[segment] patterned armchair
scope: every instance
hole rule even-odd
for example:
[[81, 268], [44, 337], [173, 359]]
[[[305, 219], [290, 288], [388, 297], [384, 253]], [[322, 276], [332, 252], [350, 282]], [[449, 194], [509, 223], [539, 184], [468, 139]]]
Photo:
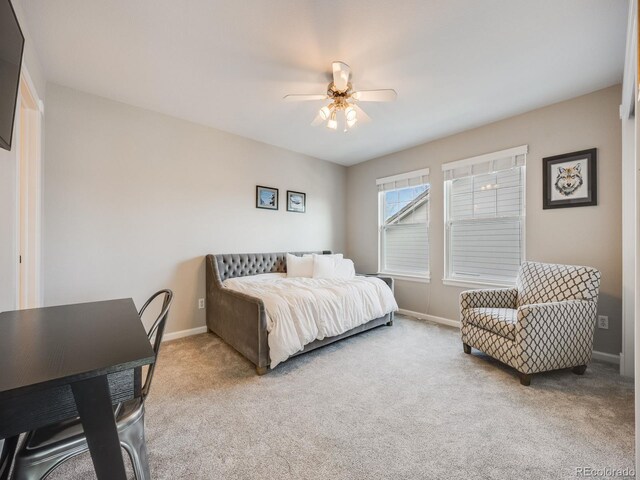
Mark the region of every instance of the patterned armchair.
[[588, 267], [525, 262], [520, 269], [515, 288], [464, 291], [460, 294], [461, 330], [464, 352], [470, 354], [472, 346], [516, 369], [519, 373], [521, 384], [530, 386], [531, 374], [557, 369], [572, 368], [574, 373], [582, 375], [591, 359], [601, 273], [594, 268]]

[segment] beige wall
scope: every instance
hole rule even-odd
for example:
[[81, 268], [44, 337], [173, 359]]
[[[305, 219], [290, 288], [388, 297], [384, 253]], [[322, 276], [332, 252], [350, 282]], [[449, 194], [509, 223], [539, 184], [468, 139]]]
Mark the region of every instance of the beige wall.
[[[176, 295], [168, 330], [173, 332], [205, 325], [204, 310], [197, 310], [197, 299], [205, 296], [204, 254], [213, 253], [256, 252], [329, 249], [343, 251], [345, 244], [345, 205], [346, 171], [344, 167], [195, 124], [51, 84], [47, 85], [44, 233], [45, 305], [132, 296], [138, 305], [153, 291], [162, 287], [172, 288]], [[255, 209], [255, 184], [280, 187], [280, 211]], [[285, 212], [286, 189], [307, 192], [307, 214]]]
[[[528, 143], [526, 194], [526, 258], [535, 261], [591, 265], [602, 271], [602, 280], [599, 313], [609, 316], [609, 330], [596, 330], [595, 350], [619, 354], [621, 345], [621, 127], [618, 110], [621, 92], [620, 86], [615, 86], [553, 105], [350, 167], [347, 172], [347, 254], [354, 260], [359, 271], [371, 272], [377, 270], [377, 209], [376, 178], [392, 175], [426, 167], [430, 168], [431, 193], [430, 230], [431, 283], [427, 284], [396, 281], [396, 295], [401, 308], [451, 319], [458, 319], [458, 295], [464, 289], [442, 285], [444, 264], [443, 191], [442, 163], [500, 150]], [[549, 210], [542, 210], [542, 158], [593, 147], [598, 148], [598, 206]]]
[[[138, 304], [154, 289], [169, 285], [177, 295], [169, 332], [204, 325], [204, 311], [197, 309], [197, 298], [204, 297], [204, 266], [202, 256], [208, 253], [318, 249], [347, 250], [360, 272], [377, 270], [377, 211], [376, 178], [430, 166], [431, 170], [431, 284], [398, 281], [396, 292], [401, 308], [446, 318], [457, 318], [459, 288], [442, 285], [443, 267], [443, 208], [442, 163], [528, 143], [526, 250], [528, 260], [593, 265], [603, 272], [600, 313], [609, 316], [610, 330], [596, 330], [596, 350], [612, 353], [620, 352], [621, 322], [621, 135], [618, 108], [621, 87], [613, 87], [344, 169], [346, 168], [191, 123], [49, 84], [47, 88], [44, 235], [45, 304], [133, 296]], [[542, 157], [593, 147], [598, 147], [599, 206], [542, 211]], [[255, 184], [272, 185], [281, 189], [281, 209], [277, 212], [258, 210], [254, 207]], [[285, 189], [308, 192], [308, 214], [286, 213], [284, 206]]]

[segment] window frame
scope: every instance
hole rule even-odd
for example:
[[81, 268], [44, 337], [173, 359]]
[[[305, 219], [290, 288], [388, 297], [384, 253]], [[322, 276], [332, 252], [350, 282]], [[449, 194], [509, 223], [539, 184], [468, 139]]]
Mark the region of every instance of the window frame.
[[[430, 235], [431, 215], [431, 202], [432, 184], [430, 180], [418, 185], [428, 185], [429, 190], [427, 198], [427, 220], [424, 225], [427, 231], [427, 271], [423, 274], [417, 274], [413, 272], [394, 270], [389, 270], [382, 267], [386, 264], [384, 254], [385, 250], [384, 219], [384, 198], [387, 191], [396, 190], [409, 187], [399, 187], [388, 190], [377, 191], [378, 227], [378, 260], [377, 273], [383, 275], [391, 277], [395, 279], [420, 283], [430, 283], [431, 261]], [[429, 169], [421, 169], [405, 173], [378, 179], [377, 184], [385, 183], [398, 180], [416, 178], [420, 176], [429, 176]]]
[[[444, 211], [444, 274], [442, 280], [444, 285], [450, 286], [474, 288], [483, 287], [503, 288], [514, 287], [516, 283], [503, 282], [495, 279], [478, 277], [468, 278], [453, 275], [452, 270], [453, 264], [451, 227], [454, 222], [450, 219], [451, 205], [451, 191], [452, 179], [443, 179]], [[506, 216], [465, 220], [459, 220], [458, 222], [486, 221], [518, 218], [520, 230], [520, 265], [526, 260], [526, 161], [524, 165], [515, 165], [521, 169], [521, 212], [519, 216]], [[493, 159], [505, 158], [505, 153], [520, 149], [524, 149], [523, 153], [526, 159], [527, 145], [491, 154], [482, 155], [474, 158], [460, 161], [460, 164], [472, 165]], [[485, 173], [476, 173], [469, 177], [482, 175]]]

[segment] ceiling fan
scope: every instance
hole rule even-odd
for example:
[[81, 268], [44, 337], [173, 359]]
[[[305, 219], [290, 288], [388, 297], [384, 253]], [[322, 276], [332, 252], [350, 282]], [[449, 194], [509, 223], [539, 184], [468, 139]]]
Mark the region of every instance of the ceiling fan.
[[284, 97], [284, 101], [304, 101], [331, 100], [329, 104], [322, 107], [311, 125], [316, 126], [326, 121], [326, 125], [329, 129], [337, 130], [339, 123], [345, 132], [350, 128], [354, 127], [357, 122], [367, 122], [372, 119], [358, 106], [356, 102], [385, 102], [397, 100], [396, 90], [390, 89], [366, 90], [354, 91], [351, 82], [351, 68], [344, 62], [337, 61], [332, 63], [333, 81], [328, 85], [326, 94], [289, 94]]

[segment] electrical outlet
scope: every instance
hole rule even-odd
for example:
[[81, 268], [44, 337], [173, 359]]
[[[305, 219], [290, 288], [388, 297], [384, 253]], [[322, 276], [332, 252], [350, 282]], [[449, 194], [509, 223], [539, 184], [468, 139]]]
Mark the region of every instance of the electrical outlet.
[[198, 301], [198, 308], [200, 309], [204, 309], [205, 307], [205, 300], [204, 298], [200, 298]]
[[608, 329], [609, 325], [608, 320], [608, 316], [600, 315], [598, 317], [598, 328], [603, 329]]

